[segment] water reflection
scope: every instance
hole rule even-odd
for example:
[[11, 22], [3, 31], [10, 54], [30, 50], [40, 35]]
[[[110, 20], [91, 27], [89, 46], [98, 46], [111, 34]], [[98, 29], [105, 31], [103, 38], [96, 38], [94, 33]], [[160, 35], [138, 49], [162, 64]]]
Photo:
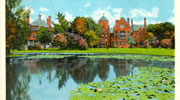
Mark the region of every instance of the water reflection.
[[[50, 85], [53, 83], [59, 90], [60, 92], [62, 89], [67, 89], [68, 88], [67, 84], [68, 80], [73, 80], [70, 84], [75, 86], [71, 87], [74, 88], [80, 84], [84, 84], [90, 82], [96, 82], [100, 77], [101, 81], [104, 81], [109, 80], [108, 76], [110, 76], [115, 73], [115, 77], [110, 77], [110, 79], [121, 76], [132, 75], [134, 74], [133, 71], [135, 67], [146, 67], [144, 66], [151, 67], [155, 66], [158, 67], [174, 67], [174, 62], [156, 61], [133, 60], [131, 58], [130, 60], [124, 59], [100, 59], [90, 58], [70, 57], [66, 57], [68, 58], [58, 59], [17, 59], [15, 58], [7, 59], [6, 65], [7, 63], [7, 100], [28, 100], [32, 99], [33, 95], [29, 91], [34, 91], [33, 89], [31, 90], [32, 86], [38, 84], [36, 83], [32, 83], [34, 82], [34, 78], [35, 76], [38, 80], [39, 86], [41, 86], [44, 84]], [[48, 91], [55, 91], [54, 88], [48, 88], [53, 90], [45, 90]], [[39, 94], [38, 96], [40, 97], [45, 94]], [[69, 97], [63, 97], [67, 99]], [[109, 70], [113, 69], [113, 71]], [[37, 90], [40, 91], [42, 90]]]

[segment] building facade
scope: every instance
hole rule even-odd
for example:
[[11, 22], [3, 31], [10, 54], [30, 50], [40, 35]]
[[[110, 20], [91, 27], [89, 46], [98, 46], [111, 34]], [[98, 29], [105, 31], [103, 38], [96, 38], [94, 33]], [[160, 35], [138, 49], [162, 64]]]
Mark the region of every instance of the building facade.
[[47, 20], [46, 18], [46, 22], [41, 19], [41, 15], [39, 15], [39, 18], [35, 20], [35, 21], [30, 24], [30, 19], [28, 15], [27, 22], [29, 24], [30, 28], [30, 35], [27, 40], [28, 40], [27, 45], [27, 46], [31, 45], [35, 45], [33, 44], [38, 43], [37, 38], [36, 40], [37, 33], [40, 27], [44, 27], [48, 28], [51, 32], [53, 32], [53, 28], [51, 26], [51, 16], [48, 16]]
[[109, 25], [108, 20], [104, 15], [100, 18], [99, 23], [101, 27], [102, 31], [100, 39], [100, 47], [107, 47], [124, 48], [128, 48], [129, 46], [128, 41], [128, 37], [131, 36], [133, 37], [136, 43], [136, 46], [139, 46], [140, 42], [142, 42], [144, 40], [146, 33], [146, 17], [144, 20], [144, 25], [135, 25], [133, 24], [133, 20], [131, 20], [131, 27], [130, 24], [130, 20], [128, 17], [126, 21], [122, 16], [120, 19], [121, 20], [115, 20], [115, 24], [113, 28], [110, 28]]

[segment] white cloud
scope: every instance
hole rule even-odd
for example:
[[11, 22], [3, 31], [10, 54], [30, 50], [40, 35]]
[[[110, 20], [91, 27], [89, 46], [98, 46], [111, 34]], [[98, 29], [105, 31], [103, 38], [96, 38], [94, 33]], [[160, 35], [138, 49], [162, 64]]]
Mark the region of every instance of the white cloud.
[[40, 11], [44, 12], [48, 12], [49, 10], [49, 9], [42, 7], [41, 6]]
[[135, 18], [139, 16], [147, 17], [151, 17], [154, 18], [158, 17], [159, 8], [155, 7], [151, 9], [153, 10], [152, 11], [148, 11], [143, 9], [136, 9], [138, 8], [132, 9], [130, 12], [131, 14], [132, 15], [130, 16]]
[[65, 13], [65, 19], [68, 21], [72, 21], [74, 19], [72, 15], [72, 13], [66, 12]]
[[34, 12], [33, 8], [27, 7], [25, 7], [25, 10], [31, 9], [29, 10], [31, 11], [30, 14], [35, 14], [35, 10]]
[[174, 23], [174, 17], [172, 17], [174, 16], [170, 17], [168, 21], [172, 23]]
[[104, 9], [103, 11], [103, 9], [99, 9], [93, 12], [91, 17], [97, 22], [98, 22], [98, 21], [104, 13], [105, 17], [109, 20], [110, 27], [111, 26], [112, 28], [115, 22], [115, 20], [122, 18], [121, 17], [122, 8], [114, 8], [114, 10], [113, 8], [111, 12], [111, 10], [109, 11], [108, 9]]
[[86, 5], [85, 3], [85, 8], [88, 8], [91, 4], [89, 1]]

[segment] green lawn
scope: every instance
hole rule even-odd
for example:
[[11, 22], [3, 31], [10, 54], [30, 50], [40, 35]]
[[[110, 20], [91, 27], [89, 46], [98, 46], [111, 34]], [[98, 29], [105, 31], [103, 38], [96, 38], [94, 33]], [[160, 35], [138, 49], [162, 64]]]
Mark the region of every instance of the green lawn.
[[10, 52], [13, 53], [46, 53], [44, 52], [49, 53], [51, 52], [56, 53], [106, 53], [113, 54], [111, 53], [124, 54], [136, 54], [151, 55], [159, 55], [174, 56], [174, 49], [170, 49], [158, 48], [109, 48], [108, 50], [105, 48], [90, 48], [87, 50], [61, 50], [57, 48], [50, 48], [46, 50], [20, 50], [22, 51], [15, 50]]

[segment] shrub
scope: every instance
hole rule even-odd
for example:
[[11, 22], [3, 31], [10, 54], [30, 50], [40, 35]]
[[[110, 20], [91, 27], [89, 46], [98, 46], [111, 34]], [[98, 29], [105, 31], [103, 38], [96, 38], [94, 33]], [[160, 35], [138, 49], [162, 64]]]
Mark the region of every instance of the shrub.
[[36, 44], [28, 46], [28, 49], [31, 50], [40, 50], [41, 48], [40, 44]]
[[167, 48], [171, 48], [172, 45], [171, 40], [172, 39], [162, 39], [160, 44], [161, 44], [162, 47]]
[[88, 49], [88, 45], [86, 41], [87, 40], [82, 39], [80, 40], [79, 41], [79, 49], [82, 50], [87, 50]]
[[29, 45], [28, 48], [28, 50], [33, 50], [33, 46], [31, 45]]
[[52, 45], [55, 46], [61, 46], [59, 47], [63, 49], [67, 48], [68, 41], [67, 40], [65, 36], [63, 35], [65, 34], [59, 34], [59, 33], [55, 35], [54, 36], [52, 39]]
[[34, 44], [33, 49], [36, 50], [40, 50], [41, 48], [40, 44]]

